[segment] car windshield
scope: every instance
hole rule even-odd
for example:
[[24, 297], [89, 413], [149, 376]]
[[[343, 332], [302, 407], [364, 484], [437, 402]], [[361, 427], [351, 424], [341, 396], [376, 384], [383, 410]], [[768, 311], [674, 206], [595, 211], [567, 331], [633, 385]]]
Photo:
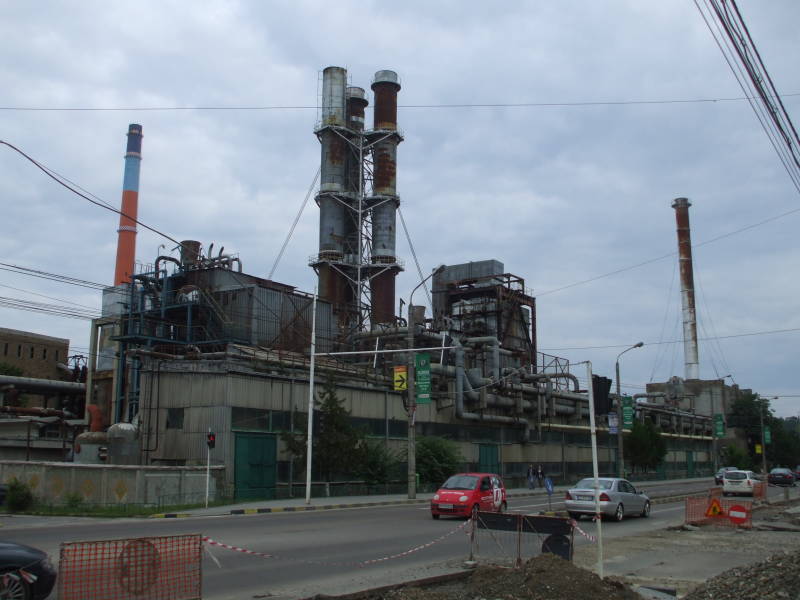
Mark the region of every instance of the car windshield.
[[747, 474], [742, 471], [731, 471], [725, 473], [724, 478], [732, 480], [743, 480], [747, 478]]
[[456, 475], [451, 477], [443, 484], [442, 489], [461, 490], [470, 490], [474, 489], [478, 480], [478, 477], [465, 475]]
[[774, 468], [771, 472], [771, 474], [789, 474], [791, 473], [789, 469], [785, 468]]
[[[587, 478], [578, 482], [574, 487], [577, 489], [594, 489], [594, 478]], [[599, 479], [598, 481], [599, 489], [610, 489], [612, 485], [612, 480], [606, 479]]]

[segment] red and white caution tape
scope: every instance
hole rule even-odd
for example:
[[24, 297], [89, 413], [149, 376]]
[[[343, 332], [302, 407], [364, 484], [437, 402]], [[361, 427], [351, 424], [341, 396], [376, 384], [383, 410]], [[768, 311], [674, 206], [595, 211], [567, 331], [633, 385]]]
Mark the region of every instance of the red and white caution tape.
[[456, 528], [441, 536], [429, 542], [400, 553], [379, 558], [358, 562], [348, 563], [306, 560], [302, 559], [290, 559], [272, 554], [268, 554], [250, 550], [244, 548], [223, 543], [206, 536], [201, 539], [207, 544], [246, 554], [267, 558], [281, 559], [310, 564], [338, 566], [349, 566], [364, 567], [369, 565], [394, 559], [401, 558], [430, 547], [440, 542], [465, 528], [471, 521], [467, 520]]
[[212, 539], [210, 537], [204, 536], [202, 540], [210, 545], [217, 546], [233, 551], [262, 557], [263, 558], [272, 558], [275, 556], [272, 555], [250, 550], [241, 547], [229, 545]]
[[570, 522], [573, 528], [577, 530], [580, 534], [591, 542], [596, 542], [597, 540], [596, 536], [591, 535], [582, 530], [574, 519], [571, 519]]

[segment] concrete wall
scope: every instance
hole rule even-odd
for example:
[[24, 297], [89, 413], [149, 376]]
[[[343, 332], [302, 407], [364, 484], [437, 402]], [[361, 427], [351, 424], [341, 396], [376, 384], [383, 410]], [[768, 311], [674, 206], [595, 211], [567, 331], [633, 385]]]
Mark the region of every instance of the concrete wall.
[[23, 371], [23, 376], [48, 379], [61, 379], [63, 372], [56, 367], [57, 363], [67, 364], [69, 340], [42, 335], [29, 332], [0, 328], [0, 362], [19, 368]]
[[[48, 503], [63, 504], [68, 494], [79, 494], [85, 504], [104, 505], [139, 504], [158, 506], [165, 506], [203, 502], [205, 498], [206, 474], [204, 467], [165, 467], [109, 465], [83, 465], [71, 463], [13, 461], [0, 461], [0, 481], [7, 483], [14, 477], [28, 484], [36, 497]], [[210, 499], [215, 499], [219, 491], [224, 489], [224, 467], [217, 466], [211, 468]]]

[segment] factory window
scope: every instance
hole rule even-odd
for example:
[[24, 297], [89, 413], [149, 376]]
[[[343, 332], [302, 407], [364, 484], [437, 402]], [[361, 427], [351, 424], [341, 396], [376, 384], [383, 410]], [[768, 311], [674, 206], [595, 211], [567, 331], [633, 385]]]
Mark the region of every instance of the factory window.
[[22, 345], [18, 345], [17, 352], [17, 357], [20, 358], [21, 358], [22, 354]]
[[43, 348], [42, 351], [42, 360], [46, 360], [47, 358], [47, 348]]
[[166, 429], [183, 429], [184, 413], [184, 408], [168, 408], [167, 410]]
[[9, 345], [6, 341], [6, 343], [4, 343], [4, 356], [6, 356], [8, 355], [8, 351]]
[[34, 357], [34, 352], [35, 350], [33, 346], [31, 346], [30, 349], [30, 359], [33, 359]]
[[59, 360], [59, 350], [56, 350], [55, 353], [55, 359], [57, 363]]
[[242, 407], [232, 407], [232, 429], [270, 431], [269, 422], [270, 410]]

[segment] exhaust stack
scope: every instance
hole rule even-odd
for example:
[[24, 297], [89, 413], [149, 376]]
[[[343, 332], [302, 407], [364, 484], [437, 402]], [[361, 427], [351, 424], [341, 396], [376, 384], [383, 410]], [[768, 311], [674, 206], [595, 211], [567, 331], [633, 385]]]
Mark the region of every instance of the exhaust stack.
[[681, 289], [685, 367], [685, 379], [699, 379], [699, 367], [694, 286], [693, 281], [693, 269], [689, 217], [688, 209], [691, 204], [687, 198], [676, 198], [672, 205], [676, 213]]
[[134, 272], [136, 237], [137, 230], [136, 223], [138, 216], [138, 198], [140, 171], [142, 135], [142, 126], [138, 124], [129, 124], [128, 137], [126, 150], [121, 211], [118, 233], [118, 240], [115, 273], [114, 278], [114, 286], [118, 286], [129, 282]]

